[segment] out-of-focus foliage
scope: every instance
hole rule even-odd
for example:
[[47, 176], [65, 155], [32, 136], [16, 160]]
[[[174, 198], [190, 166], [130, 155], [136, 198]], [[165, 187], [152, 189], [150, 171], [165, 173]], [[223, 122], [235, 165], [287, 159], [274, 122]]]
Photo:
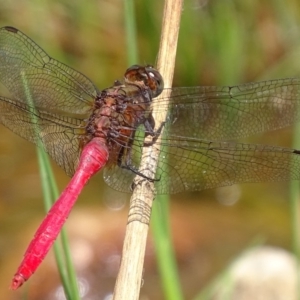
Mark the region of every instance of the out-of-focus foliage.
[[[262, 79], [293, 77], [300, 74], [300, 1], [294, 0], [186, 0], [183, 8], [174, 81], [175, 86], [204, 85], [232, 85]], [[115, 79], [121, 79], [126, 68], [126, 43], [122, 0], [98, 1], [63, 0], [45, 1], [1, 0], [0, 5], [0, 26], [10, 25], [19, 29], [29, 36], [50, 55], [80, 71], [91, 79], [100, 89], [110, 86]], [[287, 219], [282, 220], [277, 206], [277, 215], [273, 214], [271, 204], [266, 211], [261, 199], [254, 199], [252, 203], [228, 213], [231, 221], [223, 221], [208, 204], [209, 217], [202, 210], [196, 211], [197, 217], [188, 216], [183, 224], [188, 224], [197, 219], [202, 221], [202, 233], [193, 227], [194, 231], [183, 232], [177, 251], [178, 257], [182, 254], [180, 262], [185, 262], [181, 269], [183, 288], [186, 298], [190, 299], [204, 285], [206, 280], [224, 266], [224, 260], [240, 247], [241, 240], [246, 240], [247, 232], [240, 238], [236, 226], [233, 233], [229, 223], [235, 224], [239, 218], [243, 219], [243, 226], [251, 223], [253, 218], [265, 225], [265, 219], [274, 217], [274, 224], [270, 224], [270, 230], [274, 243], [286, 244]], [[37, 177], [37, 168], [32, 170], [30, 162], [35, 160], [33, 147], [28, 143], [21, 144], [19, 139], [1, 129], [0, 148], [0, 252], [6, 257], [0, 257], [0, 265], [9, 254], [14, 244], [9, 238], [24, 227], [19, 224], [24, 221], [25, 226], [29, 221], [21, 213], [34, 206], [32, 199], [37, 200], [42, 196], [30, 193], [36, 192], [36, 182], [32, 184], [32, 173]], [[138, 46], [140, 61], [135, 63], [155, 64], [159, 43], [163, 4], [161, 0], [137, 1], [135, 3], [137, 20]], [[145, 283], [141, 292], [152, 299], [162, 299], [157, 277], [145, 274]], [[3, 298], [10, 299], [4, 293], [16, 262], [5, 266], [5, 276], [0, 273], [0, 291]], [[197, 269], [192, 256], [195, 252], [200, 253], [200, 267]], [[99, 184], [95, 184], [95, 199], [99, 200]], [[243, 193], [244, 198], [260, 198], [250, 193]], [[196, 247], [197, 237], [201, 237], [201, 250]], [[202, 262], [209, 257], [209, 266]], [[228, 243], [220, 245], [225, 236]], [[37, 291], [37, 297], [32, 299], [42, 299]], [[221, 214], [226, 218], [226, 211]], [[146, 273], [151, 268], [146, 266]], [[187, 252], [191, 256], [184, 256]]]
[[[286, 1], [230, 0], [224, 1], [216, 0], [206, 1], [186, 0], [184, 6], [179, 41], [176, 74], [176, 84], [231, 84], [254, 80], [283, 60], [299, 43], [300, 4], [293, 0]], [[91, 78], [102, 87], [106, 87], [115, 78], [120, 78], [126, 67], [126, 61], [123, 13], [123, 2], [119, 0], [109, 1], [24, 1], [2, 1], [0, 5], [0, 24], [15, 26], [31, 37], [51, 55], [71, 65]], [[155, 64], [159, 43], [163, 4], [161, 1], [136, 1], [137, 28], [140, 63]], [[290, 61], [283, 69], [297, 70], [297, 62]]]

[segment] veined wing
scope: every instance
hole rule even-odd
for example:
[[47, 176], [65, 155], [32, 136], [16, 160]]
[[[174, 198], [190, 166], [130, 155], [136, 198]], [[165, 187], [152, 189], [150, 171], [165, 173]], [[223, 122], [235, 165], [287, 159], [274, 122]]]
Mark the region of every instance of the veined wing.
[[[264, 145], [255, 145], [239, 143], [223, 142], [229, 140], [287, 126], [299, 120], [299, 107], [300, 99], [299, 94], [300, 80], [296, 78], [253, 83], [232, 87], [207, 87], [173, 88], [169, 107], [165, 99], [157, 99], [158, 105], [154, 112], [157, 114], [168, 109], [167, 119], [164, 128], [164, 132], [161, 142], [161, 151], [157, 173], [152, 175], [156, 180], [157, 192], [161, 194], [200, 190], [238, 183], [268, 181], [279, 181], [300, 178], [300, 159], [298, 150]], [[105, 170], [104, 177], [106, 182], [115, 189], [123, 191], [130, 191], [130, 187], [135, 174], [127, 169], [118, 168], [115, 164]], [[126, 161], [130, 163], [135, 170], [139, 170], [144, 136], [147, 132], [144, 127], [132, 143], [130, 158], [123, 157], [122, 165], [126, 165]]]
[[[291, 149], [266, 145], [261, 145], [225, 142], [220, 142], [183, 138], [164, 138], [161, 143], [161, 146], [157, 172], [154, 176], [156, 180], [156, 189], [158, 194], [162, 194], [175, 193], [189, 191], [196, 191], [239, 183], [273, 181], [279, 181], [295, 179], [300, 179], [300, 151]], [[132, 182], [136, 175], [129, 170], [120, 168], [116, 165], [106, 167], [104, 174], [105, 181], [113, 188], [121, 191], [130, 192]], [[142, 143], [135, 142], [131, 152], [132, 166], [137, 170], [139, 167], [141, 155]], [[147, 163], [152, 164], [154, 160], [149, 159]], [[143, 170], [138, 170], [143, 173]]]
[[[237, 86], [218, 87], [214, 86], [185, 87], [173, 88], [165, 128], [165, 132], [167, 136], [175, 138], [180, 137], [211, 140], [231, 140], [236, 138], [249, 136], [254, 134], [286, 127], [300, 120], [300, 79], [296, 78], [290, 78], [245, 84]], [[158, 108], [154, 111], [157, 113], [167, 109], [166, 99], [158, 99], [153, 101], [159, 101]]]
[[26, 104], [10, 99], [4, 97], [0, 97], [0, 122], [15, 133], [29, 141], [34, 143], [39, 146], [43, 147], [46, 152], [55, 160], [58, 165], [64, 169], [69, 176], [73, 175], [78, 163], [81, 151], [80, 146], [80, 140], [85, 131], [85, 121], [81, 119], [70, 118], [54, 114], [41, 110], [38, 111]]
[[30, 93], [36, 108], [43, 108], [54, 113], [63, 113], [70, 116], [76, 114], [82, 115], [90, 113], [94, 99], [98, 93], [96, 88], [92, 82], [82, 74], [52, 58], [28, 37], [20, 31], [12, 27], [4, 27], [0, 29], [0, 81], [4, 84], [14, 97], [14, 98], [20, 102], [26, 103], [27, 94]]

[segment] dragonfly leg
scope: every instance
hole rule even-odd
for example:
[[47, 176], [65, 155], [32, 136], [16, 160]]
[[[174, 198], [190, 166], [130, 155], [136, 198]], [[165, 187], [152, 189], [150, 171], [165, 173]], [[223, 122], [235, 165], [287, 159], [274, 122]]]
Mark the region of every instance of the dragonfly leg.
[[147, 137], [149, 135], [153, 137], [151, 141], [145, 141], [144, 144], [145, 147], [152, 146], [156, 141], [160, 135], [164, 126], [166, 122], [165, 121], [160, 124], [159, 128], [155, 131], [154, 130], [154, 121], [152, 116], [151, 115], [152, 120], [146, 120], [144, 124], [144, 125], [146, 129], [146, 133], [145, 137]]
[[138, 175], [143, 178], [151, 182], [156, 182], [160, 181], [160, 178], [156, 179], [158, 178], [151, 178], [147, 176], [134, 167], [130, 165], [125, 164], [127, 165], [122, 165], [120, 166], [121, 168], [129, 170], [135, 174]]
[[[151, 178], [148, 176], [147, 176], [138, 170], [136, 167], [132, 166], [132, 158], [131, 160], [132, 152], [132, 147], [131, 147], [133, 143], [135, 134], [135, 131], [133, 131], [132, 134], [131, 138], [130, 138], [127, 146], [125, 147], [121, 147], [120, 151], [118, 155], [117, 163], [120, 168], [126, 169], [143, 178], [151, 182], [159, 181], [161, 179]], [[126, 152], [125, 154], [125, 150], [126, 148]], [[125, 160], [124, 158], [125, 155]]]

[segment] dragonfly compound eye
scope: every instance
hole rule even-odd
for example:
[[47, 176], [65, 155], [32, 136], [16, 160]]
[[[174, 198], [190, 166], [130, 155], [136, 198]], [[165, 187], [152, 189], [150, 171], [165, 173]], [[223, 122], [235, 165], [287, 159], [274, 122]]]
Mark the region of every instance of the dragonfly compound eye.
[[148, 77], [146, 76], [145, 75], [145, 68], [141, 66], [137, 65], [134, 65], [130, 67], [126, 70], [124, 77], [126, 82], [143, 81], [145, 81], [145, 77]]
[[156, 69], [151, 66], [147, 66], [145, 69], [148, 75], [148, 85], [152, 91], [153, 97], [157, 97], [162, 91], [164, 87], [164, 82], [162, 77], [160, 73]]
[[125, 77], [125, 81], [130, 82], [142, 81], [144, 84], [150, 88], [152, 95], [152, 97], [156, 97], [162, 92], [164, 85], [163, 79], [161, 75], [156, 69], [151, 66], [149, 66], [143, 67], [138, 65], [134, 65], [132, 66], [126, 70]]

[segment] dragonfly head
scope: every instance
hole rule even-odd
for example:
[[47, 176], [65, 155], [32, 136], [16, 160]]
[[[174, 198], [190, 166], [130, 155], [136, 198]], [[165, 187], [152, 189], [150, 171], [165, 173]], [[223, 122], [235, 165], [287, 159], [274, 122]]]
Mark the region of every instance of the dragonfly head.
[[145, 86], [149, 87], [150, 90], [153, 98], [157, 97], [162, 91], [164, 87], [164, 84], [163, 79], [160, 73], [156, 69], [149, 65], [145, 67], [137, 65], [132, 66], [126, 70], [125, 75], [125, 82], [128, 82], [133, 83], [137, 81], [139, 82], [143, 82]]

